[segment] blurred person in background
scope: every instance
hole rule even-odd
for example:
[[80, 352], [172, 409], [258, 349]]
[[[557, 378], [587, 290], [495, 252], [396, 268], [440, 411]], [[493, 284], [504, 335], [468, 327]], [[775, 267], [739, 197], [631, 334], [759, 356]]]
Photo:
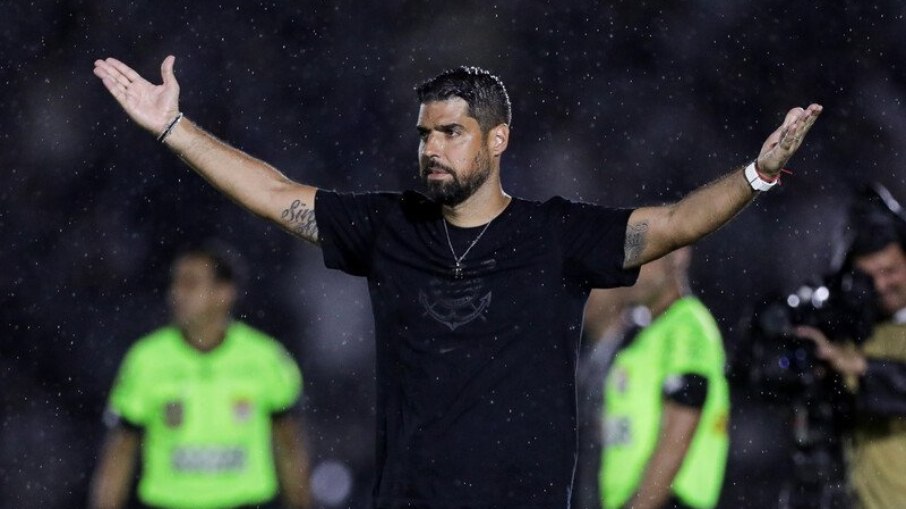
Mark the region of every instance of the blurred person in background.
[[109, 398], [106, 419], [109, 429], [92, 483], [89, 506], [93, 509], [120, 509], [128, 502], [139, 451], [142, 459], [137, 498], [145, 507], [165, 509], [225, 509], [230, 508], [309, 509], [308, 460], [297, 418], [292, 415], [302, 389], [301, 373], [294, 360], [276, 340], [230, 316], [237, 297], [237, 264], [228, 247], [213, 240], [179, 253], [172, 266], [169, 293], [172, 323], [147, 335], [131, 347], [121, 365]]
[[380, 508], [439, 508], [444, 507], [546, 509], [569, 507], [576, 457], [576, 369], [582, 313], [590, 289], [630, 285], [636, 279], [638, 267], [721, 227], [760, 193], [771, 188], [823, 108], [817, 104], [790, 110], [779, 128], [768, 137], [756, 159], [669, 205], [620, 210], [554, 198], [542, 203], [513, 197], [503, 191], [500, 161], [510, 142], [511, 106], [503, 82], [485, 70], [467, 66], [446, 71], [418, 86], [418, 170], [428, 192], [338, 193], [294, 182], [271, 166], [220, 141], [184, 117], [179, 110], [179, 86], [173, 73], [174, 57], [168, 56], [161, 65], [163, 84], [155, 86], [117, 59], [96, 60], [94, 72], [128, 115], [221, 191], [243, 206], [301, 238], [321, 246], [326, 266], [368, 279], [377, 340], [377, 463], [374, 506]]
[[889, 509], [906, 507], [906, 388], [906, 246], [906, 223], [900, 206], [884, 188], [875, 187], [877, 192], [856, 202], [850, 215], [848, 230], [852, 236], [844, 264], [869, 278], [875, 294], [867, 293], [861, 304], [873, 318], [867, 340], [860, 342], [847, 338], [839, 340], [817, 327], [800, 326], [795, 329], [797, 335], [815, 343], [815, 355], [842, 377], [843, 384], [853, 397], [852, 421], [846, 457], [851, 485], [858, 507], [865, 509]]
[[[712, 315], [702, 303], [689, 292], [687, 276], [692, 248], [684, 247], [641, 267], [638, 283], [619, 295], [629, 307], [617, 320], [608, 311], [612, 306], [594, 305], [606, 291], [593, 290], [586, 322], [590, 327], [600, 329], [605, 321], [618, 325], [609, 327], [607, 338], [618, 341], [615, 355], [608, 368], [603, 390], [602, 430], [603, 448], [598, 475], [601, 506], [607, 509], [627, 507], [638, 509], [690, 508], [707, 509], [716, 506], [721, 490], [729, 446], [727, 425], [730, 407], [728, 383], [725, 374], [725, 355], [720, 332]], [[602, 316], [595, 315], [595, 310], [607, 312]]]

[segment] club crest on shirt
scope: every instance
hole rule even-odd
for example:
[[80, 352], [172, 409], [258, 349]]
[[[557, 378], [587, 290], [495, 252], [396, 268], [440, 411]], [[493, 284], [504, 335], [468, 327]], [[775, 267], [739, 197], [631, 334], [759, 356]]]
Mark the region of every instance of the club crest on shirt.
[[180, 427], [184, 420], [184, 406], [182, 402], [177, 400], [169, 401], [164, 405], [164, 422], [167, 427], [174, 428]]
[[238, 399], [233, 402], [233, 418], [238, 423], [244, 423], [250, 420], [252, 413], [252, 403], [249, 399], [241, 398], [243, 399]]
[[491, 302], [492, 292], [484, 292], [484, 287], [482, 279], [476, 278], [466, 280], [444, 281], [437, 279], [432, 280], [428, 289], [419, 291], [419, 301], [425, 310], [425, 315], [446, 326], [452, 331], [480, 317], [485, 320], [484, 314]]

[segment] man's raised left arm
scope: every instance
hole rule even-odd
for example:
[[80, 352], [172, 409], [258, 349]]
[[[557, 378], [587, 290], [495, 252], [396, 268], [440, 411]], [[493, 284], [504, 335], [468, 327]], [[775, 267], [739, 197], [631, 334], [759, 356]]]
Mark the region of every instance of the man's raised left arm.
[[788, 112], [782, 125], [767, 138], [757, 159], [749, 169], [739, 168], [694, 191], [675, 204], [653, 207], [644, 207], [634, 210], [628, 221], [624, 249], [624, 268], [638, 267], [682, 246], [690, 244], [717, 229], [731, 219], [758, 195], [755, 187], [776, 181], [787, 162], [800, 146], [804, 137], [822, 111], [822, 105], [812, 104], [805, 109], [794, 108]]

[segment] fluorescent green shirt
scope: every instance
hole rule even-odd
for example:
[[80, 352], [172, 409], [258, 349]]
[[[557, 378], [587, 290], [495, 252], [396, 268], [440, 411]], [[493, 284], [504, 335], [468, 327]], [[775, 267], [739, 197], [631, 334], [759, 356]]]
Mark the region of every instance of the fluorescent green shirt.
[[664, 387], [674, 375], [697, 374], [708, 379], [708, 392], [697, 429], [683, 463], [673, 483], [672, 492], [686, 504], [696, 508], [713, 508], [717, 503], [723, 480], [729, 443], [727, 425], [730, 405], [728, 386], [724, 373], [725, 357], [719, 330], [712, 316], [698, 299], [687, 297], [677, 301], [618, 353], [608, 374], [605, 386], [605, 403], [604, 450], [599, 477], [603, 507], [607, 509], [621, 507], [638, 489], [647, 464], [656, 447], [659, 437], [664, 398]]
[[271, 415], [292, 407], [301, 394], [301, 375], [296, 364], [277, 341], [239, 322], [233, 322], [228, 329], [224, 342], [212, 351], [204, 353], [192, 348], [175, 327], [162, 328], [139, 340], [126, 355], [109, 399], [110, 411], [144, 430], [142, 448], [143, 472], [138, 489], [139, 498], [146, 504], [177, 509], [214, 509], [266, 501], [275, 497], [278, 487], [272, 451]]

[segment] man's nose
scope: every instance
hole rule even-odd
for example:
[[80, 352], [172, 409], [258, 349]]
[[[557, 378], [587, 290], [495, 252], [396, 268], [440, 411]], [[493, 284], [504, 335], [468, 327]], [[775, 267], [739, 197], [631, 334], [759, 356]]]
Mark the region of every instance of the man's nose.
[[429, 133], [424, 143], [424, 155], [430, 158], [436, 157], [440, 155], [443, 149], [443, 144], [442, 137], [437, 133]]
[[877, 276], [873, 278], [874, 286], [875, 290], [879, 293], [883, 293], [889, 285], [887, 278], [881, 276]]

